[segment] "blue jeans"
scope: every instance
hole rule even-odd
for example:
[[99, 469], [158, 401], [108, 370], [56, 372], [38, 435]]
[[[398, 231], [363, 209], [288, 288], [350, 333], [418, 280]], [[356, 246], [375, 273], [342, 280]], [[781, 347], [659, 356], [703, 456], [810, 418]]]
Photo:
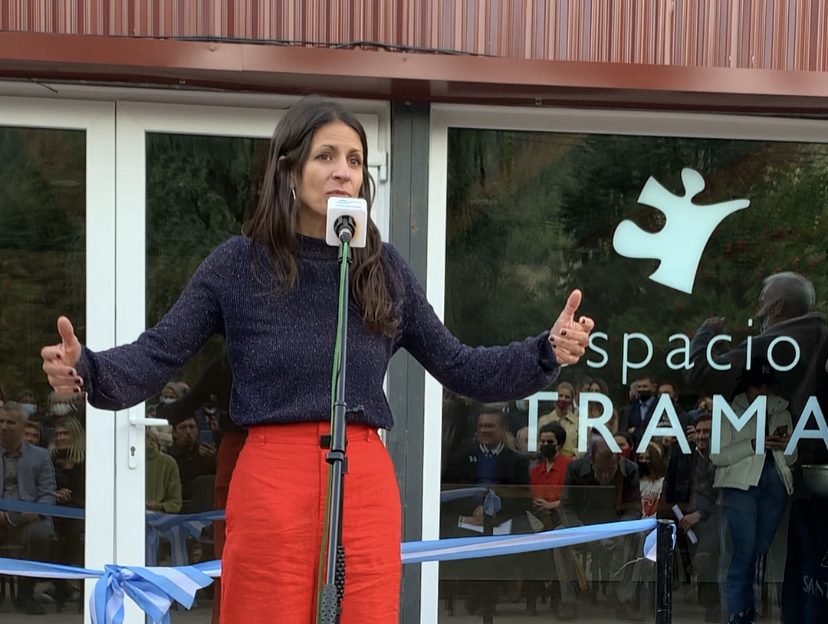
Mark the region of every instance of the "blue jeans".
[[753, 588], [757, 558], [768, 551], [786, 506], [788, 496], [784, 484], [778, 474], [772, 457], [766, 457], [759, 483], [747, 491], [731, 488], [722, 488], [723, 511], [728, 526], [733, 547], [733, 554], [725, 581], [725, 596], [728, 613], [734, 613], [755, 607]]

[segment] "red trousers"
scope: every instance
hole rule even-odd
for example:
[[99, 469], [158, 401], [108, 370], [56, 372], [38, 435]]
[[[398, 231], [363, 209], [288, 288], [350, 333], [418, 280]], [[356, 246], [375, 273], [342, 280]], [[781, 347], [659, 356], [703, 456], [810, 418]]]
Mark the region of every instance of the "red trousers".
[[[221, 624], [249, 624], [279, 622], [283, 624], [309, 624], [315, 621], [316, 613], [318, 567], [325, 508], [328, 465], [325, 459], [327, 450], [320, 447], [320, 436], [328, 432], [329, 423], [301, 423], [297, 424], [259, 426], [251, 428], [233, 474], [226, 511], [226, 541], [222, 561]], [[376, 430], [363, 425], [348, 425], [348, 471], [344, 479], [343, 543], [346, 555], [345, 593], [342, 606], [342, 624], [397, 624], [399, 607], [401, 514], [400, 499], [392, 462]]]

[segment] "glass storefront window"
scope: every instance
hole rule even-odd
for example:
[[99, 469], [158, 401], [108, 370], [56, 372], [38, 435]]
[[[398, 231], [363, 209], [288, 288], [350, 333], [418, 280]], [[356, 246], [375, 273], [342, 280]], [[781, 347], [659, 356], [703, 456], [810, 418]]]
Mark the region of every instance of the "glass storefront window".
[[[257, 185], [262, 175], [267, 153], [268, 140], [235, 137], [146, 133], [147, 224], [147, 327], [155, 325], [178, 297], [200, 262], [221, 242], [240, 233], [248, 209], [257, 202]], [[156, 398], [147, 402], [147, 415], [167, 418], [170, 426], [148, 428], [146, 491], [147, 511], [162, 514], [195, 514], [224, 508], [229, 476], [228, 462], [234, 463], [233, 451], [238, 452], [245, 433], [230, 421], [228, 407], [231, 377], [226, 363], [224, 341], [214, 336]], [[200, 535], [189, 535], [181, 544], [154, 531], [154, 515], [149, 513], [147, 531], [147, 562], [159, 565], [185, 565], [219, 558], [224, 540], [224, 522], [205, 522]], [[200, 591], [194, 613], [200, 621], [217, 621], [217, 584]], [[167, 473], [174, 482], [160, 483], [157, 476]], [[165, 471], [162, 462], [175, 465], [175, 470]], [[219, 452], [225, 458], [218, 462]]]
[[[81, 340], [85, 338], [86, 264], [86, 135], [85, 131], [3, 126], [0, 130], [0, 305], [0, 486], [0, 556], [84, 566], [84, 512], [86, 504], [86, 407], [83, 396], [57, 397], [52, 393], [41, 368], [40, 347], [56, 342], [55, 320], [61, 313], [70, 317]], [[62, 621], [81, 621], [82, 583], [74, 580], [40, 580], [9, 577], [0, 579], [5, 601], [0, 606], [0, 613], [43, 614], [62, 610], [71, 604]], [[37, 511], [16, 509], [15, 503], [48, 504]]]
[[[781, 604], [806, 604], [826, 583], [810, 550], [824, 554], [828, 536], [807, 523], [812, 516], [824, 517], [826, 445], [817, 430], [825, 421], [813, 408], [825, 392], [828, 333], [823, 316], [828, 285], [825, 269], [828, 228], [828, 144], [814, 143], [448, 128], [445, 313], [446, 325], [467, 344], [501, 344], [548, 329], [571, 288], [584, 289], [583, 312], [597, 321], [590, 347], [579, 365], [565, 369], [549, 393], [522, 401], [483, 406], [445, 392], [443, 408], [442, 490], [484, 486], [463, 500], [444, 495], [440, 537], [470, 536], [499, 530], [516, 533], [647, 515], [676, 519], [674, 508], [690, 517], [681, 525], [676, 564], [674, 622], [718, 621], [749, 606], [754, 578], [760, 612], [778, 620]], [[440, 566], [441, 622], [453, 613], [544, 614], [552, 607], [560, 618], [640, 618], [654, 614], [654, 569], [645, 561], [621, 567], [641, 554], [638, 538], [571, 549], [543, 559], [538, 554], [505, 558], [486, 567], [473, 560]], [[610, 449], [594, 446], [598, 427], [578, 425], [586, 418], [598, 419], [604, 410]], [[739, 417], [766, 404], [764, 432], [751, 423], [740, 431]], [[480, 476], [481, 457], [501, 443], [505, 446], [487, 475]], [[676, 431], [646, 435], [654, 413], [654, 425], [666, 427], [672, 415]], [[756, 436], [763, 434], [770, 445], [755, 452]], [[782, 274], [765, 287], [767, 277], [793, 271], [807, 280]], [[549, 442], [558, 448], [554, 460], [546, 460]], [[615, 445], [632, 447], [624, 460]], [[501, 505], [486, 504], [488, 495], [496, 495]], [[729, 527], [745, 527], [732, 539]], [[807, 303], [809, 282], [816, 300]], [[692, 525], [696, 544], [687, 536]]]

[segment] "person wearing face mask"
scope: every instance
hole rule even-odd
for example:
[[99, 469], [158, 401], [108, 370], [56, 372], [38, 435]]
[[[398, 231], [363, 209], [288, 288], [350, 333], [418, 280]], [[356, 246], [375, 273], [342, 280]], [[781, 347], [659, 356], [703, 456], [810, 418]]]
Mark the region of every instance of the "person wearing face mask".
[[613, 437], [620, 449], [621, 456], [629, 460], [633, 453], [633, 440], [631, 435], [627, 432], [616, 432]]
[[25, 390], [19, 394], [16, 404], [19, 408], [26, 416], [28, 420], [34, 417], [38, 414], [38, 404], [34, 392], [30, 390]]
[[577, 457], [579, 421], [578, 414], [574, 407], [575, 390], [573, 385], [567, 382], [560, 382], [556, 388], [558, 396], [555, 402], [555, 407], [553, 411], [538, 418], [539, 429], [547, 424], [554, 423], [560, 424], [566, 432], [566, 443], [560, 448], [560, 452], [571, 457]]
[[655, 394], [657, 388], [655, 378], [649, 373], [645, 372], [640, 374], [634, 383], [635, 397], [627, 407], [620, 412], [618, 420], [618, 430], [629, 432], [632, 436], [634, 443], [634, 447], [637, 447], [652, 416], [657, 403], [657, 398]]
[[664, 458], [664, 453], [659, 443], [650, 442], [645, 452], [640, 455], [637, 463], [641, 495], [642, 517], [647, 518], [656, 517], [659, 510], [659, 504], [661, 497], [667, 465]]
[[[560, 504], [561, 491], [564, 484], [567, 469], [573, 458], [558, 451], [564, 446], [566, 439], [566, 432], [559, 423], [550, 423], [541, 428], [538, 440], [538, 461], [530, 473], [530, 484], [533, 501], [533, 513], [541, 522], [545, 531], [561, 526], [558, 510]], [[553, 549], [548, 553], [544, 553], [542, 557], [545, 567], [554, 566], [556, 573], [555, 578], [559, 580], [561, 600], [558, 606], [557, 616], [560, 621], [574, 619], [577, 614], [575, 595], [572, 583], [572, 561], [569, 549]]]
[[530, 472], [530, 480], [533, 502], [533, 512], [543, 522], [545, 530], [560, 525], [557, 510], [560, 504], [560, 496], [568, 466], [573, 461], [571, 457], [559, 451], [565, 444], [567, 436], [566, 432], [559, 423], [550, 423], [541, 428], [538, 441], [538, 450], [539, 458], [537, 463]]
[[173, 382], [171, 381], [166, 384], [162, 390], [159, 397], [159, 404], [165, 405], [174, 403], [183, 396], [181, 389], [177, 382]]

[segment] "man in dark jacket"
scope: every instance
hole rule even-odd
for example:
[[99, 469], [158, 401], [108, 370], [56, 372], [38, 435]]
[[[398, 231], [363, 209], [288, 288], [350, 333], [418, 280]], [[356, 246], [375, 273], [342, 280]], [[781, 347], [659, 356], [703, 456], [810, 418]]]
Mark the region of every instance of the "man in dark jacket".
[[710, 413], [701, 413], [693, 430], [690, 454], [683, 454], [676, 443], [671, 454], [664, 486], [663, 500], [671, 506], [677, 506], [682, 515], [679, 526], [681, 536], [685, 539], [699, 583], [700, 599], [705, 609], [705, 622], [716, 622], [720, 621], [719, 593], [717, 579], [717, 554], [719, 550], [719, 517], [713, 486], [715, 467], [710, 458], [710, 442], [712, 419]]
[[[572, 462], [568, 467], [561, 503], [563, 525], [569, 527], [638, 519], [641, 515], [641, 498], [637, 465], [618, 454], [614, 454], [603, 439], [597, 439], [593, 444], [589, 454]], [[613, 581], [610, 585], [614, 589], [620, 617], [637, 617], [637, 610], [633, 604], [632, 567], [622, 567], [634, 558], [632, 548], [633, 538], [626, 536], [591, 543], [586, 547], [591, 551], [594, 561], [604, 561]]]
[[[486, 407], [478, 416], [475, 438], [469, 445], [449, 457], [443, 479], [444, 486], [480, 486], [481, 492], [444, 502], [441, 511], [441, 537], [472, 536], [496, 533], [529, 533], [530, 529], [526, 513], [530, 506], [528, 457], [505, 446], [506, 428], [505, 416], [498, 408]], [[517, 562], [500, 557], [489, 560], [478, 560], [473, 567], [466, 562], [448, 562], [440, 568], [445, 577], [472, 581], [465, 585], [468, 593], [466, 606], [470, 613], [482, 612], [484, 620], [493, 617], [497, 593], [490, 580], [512, 576], [514, 571], [504, 572], [505, 568], [515, 567]], [[445, 499], [451, 499], [451, 491], [444, 492]], [[481, 582], [473, 582], [478, 579], [486, 579]]]
[[655, 410], [657, 402], [656, 381], [652, 374], [643, 371], [634, 382], [634, 389], [635, 398], [631, 399], [630, 404], [621, 410], [618, 420], [618, 431], [631, 433], [635, 447], [637, 447]]
[[[526, 529], [525, 511], [530, 507], [528, 457], [505, 446], [506, 428], [502, 412], [487, 408], [478, 415], [475, 440], [464, 449], [450, 457], [442, 481], [448, 485], [475, 485], [487, 487], [497, 498], [490, 496], [484, 511], [484, 495], [463, 498], [444, 505], [442, 513], [449, 525], [483, 526], [502, 527], [505, 522], [516, 521]], [[513, 526], [509, 532], [525, 532]]]

